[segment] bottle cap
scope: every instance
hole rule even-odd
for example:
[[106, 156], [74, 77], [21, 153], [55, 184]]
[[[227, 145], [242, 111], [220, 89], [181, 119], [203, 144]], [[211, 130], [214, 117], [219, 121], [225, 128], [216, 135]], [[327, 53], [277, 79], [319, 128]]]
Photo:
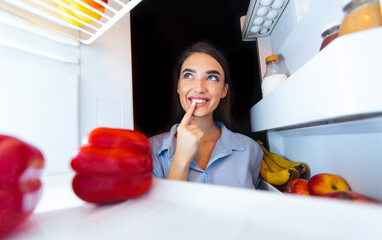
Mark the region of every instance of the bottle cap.
[[279, 56], [277, 55], [272, 55], [268, 56], [265, 60], [267, 62], [274, 60], [279, 59]]
[[352, 0], [343, 0], [342, 2], [342, 6], [344, 6], [350, 3]]
[[331, 22], [327, 24], [323, 27], [321, 31], [321, 35], [323, 38], [329, 34], [329, 33], [334, 32], [338, 32], [340, 27], [340, 23], [336, 21], [332, 21], [334, 22]]
[[377, 2], [380, 0], [344, 0], [343, 3], [343, 11], [346, 15], [347, 14], [353, 10], [357, 8], [363, 4], [366, 3], [366, 4], [371, 3]]

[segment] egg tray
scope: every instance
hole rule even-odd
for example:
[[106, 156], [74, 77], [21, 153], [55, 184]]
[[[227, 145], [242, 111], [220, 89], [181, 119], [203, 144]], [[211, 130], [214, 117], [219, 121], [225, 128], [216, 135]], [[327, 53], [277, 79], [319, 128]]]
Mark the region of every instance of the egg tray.
[[252, 41], [259, 37], [265, 37], [270, 35], [285, 8], [290, 0], [251, 0], [247, 13], [245, 20], [244, 25], [242, 32], [242, 39], [245, 41]]

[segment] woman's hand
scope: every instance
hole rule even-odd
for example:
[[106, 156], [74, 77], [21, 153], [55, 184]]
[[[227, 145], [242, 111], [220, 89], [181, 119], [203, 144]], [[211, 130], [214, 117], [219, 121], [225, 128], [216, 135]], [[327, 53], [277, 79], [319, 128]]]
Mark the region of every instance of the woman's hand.
[[191, 117], [197, 105], [192, 104], [184, 116], [177, 129], [177, 139], [176, 154], [181, 154], [181, 156], [191, 162], [197, 152], [199, 147], [200, 141], [204, 135], [203, 131], [199, 128], [194, 119], [190, 122]]
[[198, 150], [200, 142], [204, 135], [204, 133], [198, 126], [194, 120], [190, 121], [190, 120], [195, 109], [196, 105], [193, 103], [187, 111], [182, 120], [178, 126], [177, 131], [177, 144], [175, 154], [168, 174], [166, 179], [187, 180], [188, 174], [189, 166], [191, 162], [195, 156]]

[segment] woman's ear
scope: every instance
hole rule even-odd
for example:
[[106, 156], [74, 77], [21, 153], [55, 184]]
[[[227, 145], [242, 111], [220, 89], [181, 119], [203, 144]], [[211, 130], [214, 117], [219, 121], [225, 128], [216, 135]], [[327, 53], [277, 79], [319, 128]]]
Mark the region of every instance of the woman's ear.
[[221, 99], [225, 97], [226, 97], [226, 96], [228, 92], [229, 85], [227, 84], [226, 83], [222, 91]]

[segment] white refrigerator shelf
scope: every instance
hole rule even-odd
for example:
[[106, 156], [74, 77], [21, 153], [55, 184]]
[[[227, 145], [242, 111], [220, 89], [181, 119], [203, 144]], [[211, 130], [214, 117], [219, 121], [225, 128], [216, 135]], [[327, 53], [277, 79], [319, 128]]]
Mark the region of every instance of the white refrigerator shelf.
[[250, 109], [252, 132], [293, 128], [367, 118], [382, 115], [382, 99], [381, 95], [382, 83], [382, 70], [380, 66], [380, 52], [382, 52], [382, 27], [381, 27], [339, 37], [332, 42], [279, 86]]
[[[380, 231], [380, 220], [382, 216], [382, 205], [356, 203], [338, 200], [272, 193], [267, 191], [245, 189], [176, 181], [154, 179], [153, 184], [148, 193], [141, 197], [121, 203], [97, 207], [93, 205], [81, 203], [71, 191], [70, 182], [72, 173], [65, 176], [52, 176], [46, 179], [45, 191], [40, 203], [45, 204], [55, 201], [58, 206], [72, 198], [74, 204], [70, 207], [47, 211], [40, 211], [32, 215], [29, 219], [10, 235], [8, 239], [26, 239], [30, 240], [61, 239], [181, 239], [290, 239], [379, 239]], [[61, 185], [60, 192], [56, 187]]]
[[[84, 0], [2, 0], [0, 4], [0, 22], [4, 22], [12, 26], [58, 41], [73, 45], [72, 41], [75, 40], [85, 44], [89, 44], [93, 42], [109, 29], [124, 16], [128, 13], [138, 4], [143, 0], [108, 0], [106, 4], [103, 0], [92, 0], [105, 8], [104, 12], [97, 9], [91, 6]], [[75, 24], [64, 21], [63, 18], [65, 18], [69, 21], [78, 23]], [[99, 15], [101, 19], [96, 19], [94, 13]], [[82, 16], [81, 18], [76, 17], [75, 14]], [[78, 8], [87, 9], [82, 11]], [[90, 11], [94, 12], [89, 16]], [[12, 15], [10, 18], [8, 15]], [[61, 8], [58, 7], [60, 4]]]

